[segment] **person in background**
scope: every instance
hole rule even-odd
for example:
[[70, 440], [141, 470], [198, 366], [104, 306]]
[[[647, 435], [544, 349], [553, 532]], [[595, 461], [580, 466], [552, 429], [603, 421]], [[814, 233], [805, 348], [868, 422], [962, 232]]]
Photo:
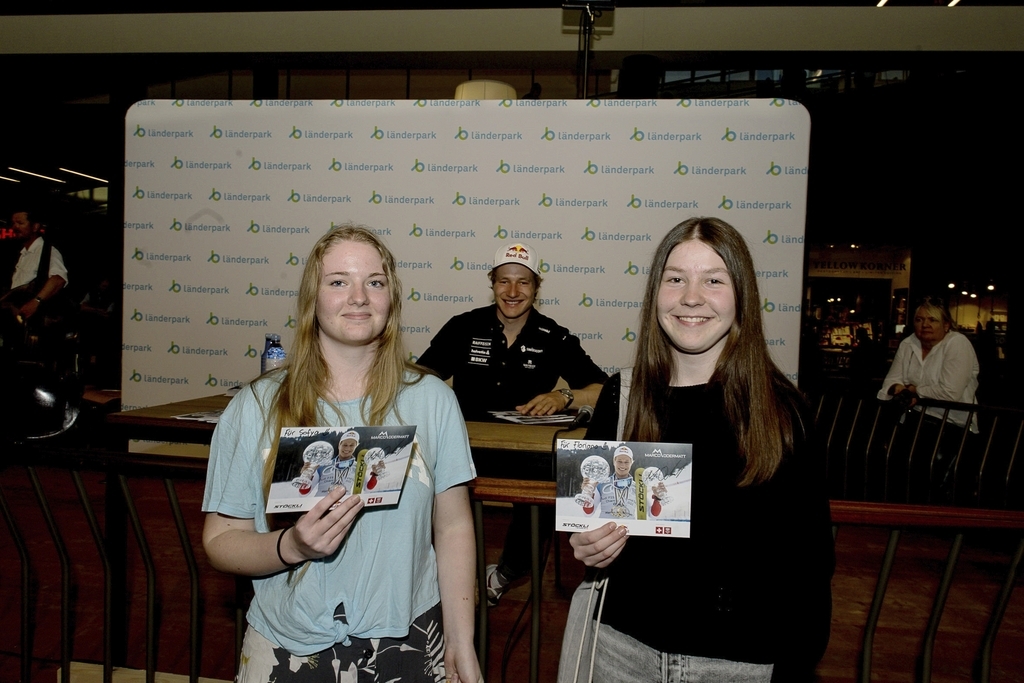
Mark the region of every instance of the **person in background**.
[[24, 302], [18, 306], [18, 315], [25, 321], [31, 319], [37, 312], [42, 304], [57, 295], [68, 284], [68, 272], [61, 254], [41, 234], [42, 226], [31, 211], [14, 211], [11, 217], [11, 227], [23, 245], [11, 279], [11, 291], [19, 290], [25, 291]]
[[[495, 304], [455, 316], [444, 325], [418, 360], [419, 364], [434, 371], [443, 379], [453, 378], [452, 384], [465, 419], [486, 419], [489, 410], [514, 410], [526, 415], [547, 415], [574, 407], [594, 405], [607, 376], [583, 350], [578, 338], [533, 307], [542, 281], [539, 270], [540, 258], [532, 247], [521, 242], [505, 244], [497, 250], [489, 276]], [[511, 582], [526, 575], [530, 568], [529, 506], [515, 505], [502, 556], [498, 563], [486, 568], [489, 604], [495, 605]], [[540, 523], [544, 534], [550, 535], [552, 525], [545, 519]], [[566, 380], [568, 388], [554, 389], [560, 376]]]
[[[914, 334], [906, 338], [900, 343], [895, 357], [878, 393], [879, 400], [889, 400], [901, 396], [909, 402], [919, 397], [964, 403], [975, 403], [975, 393], [978, 387], [979, 363], [970, 341], [962, 334], [952, 329], [952, 320], [943, 300], [937, 297], [923, 297], [913, 316]], [[968, 415], [966, 411], [949, 411], [949, 420], [960, 427], [966, 426]], [[926, 414], [942, 421], [944, 412], [942, 408], [928, 408]], [[972, 424], [974, 433], [977, 427]]]
[[[975, 403], [980, 367], [974, 348], [966, 336], [952, 329], [952, 319], [943, 300], [937, 297], [925, 296], [915, 311], [913, 321], [914, 333], [901, 342], [891, 366], [877, 395], [880, 400], [894, 402], [904, 411], [910, 408], [919, 411], [918, 397], [963, 403]], [[956, 497], [954, 476], [957, 453], [972, 451], [971, 439], [965, 440], [964, 429], [978, 434], [977, 416], [962, 410], [949, 410], [948, 424], [943, 427], [945, 408], [931, 407], [926, 409], [920, 432], [915, 437], [910, 430], [905, 430], [892, 448], [923, 464], [930, 458], [922, 458], [917, 454], [934, 452], [935, 472], [929, 475], [937, 482], [939, 495], [949, 503]], [[908, 497], [915, 498], [912, 489], [921, 476], [914, 467], [907, 487]], [[911, 453], [915, 443], [920, 445]]]
[[[453, 378], [452, 385], [466, 419], [482, 419], [492, 410], [517, 410], [526, 415], [545, 415], [584, 405], [594, 405], [607, 376], [583, 350], [577, 337], [534, 308], [542, 279], [539, 272], [540, 258], [532, 247], [521, 242], [508, 244], [498, 249], [488, 275], [495, 303], [453, 317], [444, 325], [418, 360], [419, 364], [434, 371], [443, 379]], [[560, 375], [568, 382], [569, 389], [554, 390]]]
[[[473, 643], [475, 544], [466, 483], [475, 477], [466, 431], [450, 389], [441, 381], [405, 361], [400, 339], [401, 288], [393, 255], [369, 229], [342, 225], [319, 238], [308, 259], [299, 288], [296, 335], [288, 365], [254, 380], [231, 400], [213, 436], [203, 509], [207, 514], [202, 542], [213, 565], [220, 570], [253, 577], [254, 593], [236, 682], [243, 683], [334, 680], [364, 680], [428, 683], [481, 681]], [[416, 424], [416, 446], [399, 504], [364, 510], [361, 499], [338, 486], [290, 525], [281, 516], [264, 513], [281, 427], [353, 425]]]
[[[744, 239], [734, 228], [717, 218], [692, 218], [670, 229], [654, 254], [640, 316], [634, 367], [612, 377], [604, 386], [587, 439], [692, 444], [693, 472], [690, 538], [628, 537], [626, 528], [613, 522], [569, 538], [576, 557], [592, 570], [574, 596], [565, 633], [558, 682], [585, 681], [595, 637], [594, 683], [656, 681], [809, 682], [829, 640], [834, 552], [821, 458], [810, 447], [803, 398], [774, 364], [764, 338], [760, 301], [752, 259]], [[646, 597], [675, 602], [663, 619], [638, 612], [638, 580]], [[588, 603], [589, 591], [602, 584], [601, 599]]]

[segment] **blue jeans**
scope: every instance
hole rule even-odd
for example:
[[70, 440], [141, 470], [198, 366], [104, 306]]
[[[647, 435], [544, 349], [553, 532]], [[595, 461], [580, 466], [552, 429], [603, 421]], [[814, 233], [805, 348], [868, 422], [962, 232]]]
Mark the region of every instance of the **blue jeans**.
[[[773, 664], [756, 664], [659, 652], [630, 637], [602, 624], [599, 628], [597, 639], [597, 650], [594, 664], [593, 683], [770, 683], [773, 670]], [[588, 651], [584, 656], [586, 661], [589, 657]]]

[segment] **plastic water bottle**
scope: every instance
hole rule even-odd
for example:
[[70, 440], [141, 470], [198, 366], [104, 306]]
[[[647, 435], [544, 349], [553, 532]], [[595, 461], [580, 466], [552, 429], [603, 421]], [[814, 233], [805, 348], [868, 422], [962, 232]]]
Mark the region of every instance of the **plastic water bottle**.
[[272, 334], [270, 345], [266, 353], [266, 359], [264, 364], [265, 368], [264, 373], [283, 366], [286, 360], [286, 353], [281, 344], [281, 339], [279, 334]]
[[266, 373], [267, 369], [266, 360], [267, 362], [267, 354], [271, 346], [272, 341], [273, 333], [266, 333], [265, 338], [265, 345], [264, 349], [261, 354], [261, 374]]

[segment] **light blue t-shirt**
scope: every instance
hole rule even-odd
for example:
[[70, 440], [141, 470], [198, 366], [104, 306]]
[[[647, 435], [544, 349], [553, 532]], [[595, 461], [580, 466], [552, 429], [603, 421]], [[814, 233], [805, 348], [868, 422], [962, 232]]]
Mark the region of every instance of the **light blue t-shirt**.
[[[255, 595], [246, 618], [253, 628], [277, 645], [298, 656], [316, 653], [352, 636], [361, 638], [404, 637], [414, 619], [439, 601], [436, 558], [432, 544], [432, 515], [435, 495], [475, 477], [466, 430], [453, 392], [440, 379], [427, 375], [417, 383], [403, 388], [385, 424], [416, 425], [417, 444], [399, 505], [365, 509], [356, 520], [336, 555], [306, 563], [289, 582], [288, 572], [253, 579]], [[238, 518], [254, 519], [256, 531], [269, 532], [264, 514], [265, 504], [262, 488], [263, 452], [271, 446], [262, 436], [264, 422], [277, 382], [264, 378], [244, 388], [232, 399], [219, 422], [212, 441], [203, 510]], [[359, 399], [338, 404], [346, 425], [360, 425]], [[328, 426], [343, 427], [330, 406], [323, 406]], [[344, 603], [348, 624], [333, 619], [337, 604]]]

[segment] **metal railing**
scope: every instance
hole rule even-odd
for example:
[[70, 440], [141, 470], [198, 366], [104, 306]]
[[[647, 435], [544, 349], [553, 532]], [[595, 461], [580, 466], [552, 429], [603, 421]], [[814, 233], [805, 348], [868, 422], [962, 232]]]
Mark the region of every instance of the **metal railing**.
[[[20, 563], [20, 681], [27, 683], [32, 680], [33, 636], [37, 626], [32, 619], [33, 596], [30, 588], [50, 567], [35, 567], [26, 542], [26, 530], [18, 521], [19, 515], [4, 490], [4, 483], [17, 469], [25, 472], [59, 561], [60, 585], [60, 662], [62, 683], [70, 682], [73, 640], [70, 623], [74, 612], [72, 578], [74, 560], [52, 503], [42, 483], [43, 475], [49, 482], [63, 474], [71, 479], [102, 567], [103, 581], [102, 651], [103, 681], [112, 681], [114, 665], [123, 665], [127, 637], [125, 616], [126, 594], [114, 589], [126, 585], [127, 538], [123, 528], [129, 523], [145, 570], [145, 663], [147, 683], [156, 680], [157, 618], [156, 589], [158, 572], [129, 479], [162, 480], [181, 554], [189, 574], [189, 678], [192, 683], [198, 682], [200, 658], [199, 618], [200, 602], [199, 573], [192, 542], [198, 531], [187, 529], [174, 482], [204, 480], [206, 472], [206, 460], [102, 451], [61, 450], [42, 447], [7, 446], [0, 476], [0, 508]], [[101, 472], [107, 478], [102, 502], [87, 492], [82, 473]], [[102, 509], [106, 529], [100, 527], [96, 508]], [[170, 539], [160, 538], [156, 542], [164, 544]], [[33, 511], [21, 510], [26, 516]]]
[[[900, 410], [895, 403], [840, 395], [825, 395], [814, 402], [816, 431], [825, 452], [831, 498], [943, 504], [998, 509], [1024, 509], [1024, 482], [1018, 472], [1017, 461], [1024, 434], [1024, 411], [926, 399], [921, 399], [913, 410]], [[977, 434], [950, 419], [951, 414], [964, 414], [978, 426]]]
[[[160, 576], [154, 550], [162, 557], [174, 547], [184, 560], [189, 573], [189, 680], [198, 681], [201, 640], [199, 636], [200, 591], [199, 574], [193, 548], [199, 540], [198, 530], [188, 528], [176, 492], [176, 484], [205, 478], [205, 460], [96, 451], [90, 452], [8, 447], [0, 474], [0, 511], [9, 530], [11, 543], [0, 533], [0, 553], [20, 561], [20, 582], [3, 581], [0, 591], [21, 591], [20, 632], [21, 681], [32, 681], [32, 633], [40, 626], [32, 621], [30, 586], [42, 575], [60, 572], [60, 656], [63, 682], [70, 680], [72, 652], [71, 621], [76, 605], [71, 578], [80, 559], [69, 550], [43, 479], [70, 476], [103, 568], [103, 679], [109, 682], [126, 640], [118, 604], [119, 589], [128, 585], [123, 576], [127, 539], [117, 533], [117, 500], [123, 503], [126, 522], [136, 540], [146, 579], [145, 611], [146, 681], [155, 680], [157, 633], [156, 585]], [[988, 683], [993, 666], [993, 647], [1020, 572], [1024, 548], [1024, 512], [884, 502], [832, 500], [832, 517], [838, 535], [848, 526], [884, 530], [889, 538], [877, 572], [859, 656], [859, 681], [870, 681], [876, 629], [891, 582], [901, 537], [909, 528], [951, 532], [952, 537], [916, 660], [918, 680], [930, 681], [936, 638], [967, 533], [1000, 534], [1016, 548], [1006, 559], [1000, 590], [987, 616], [988, 622], [976, 658], [975, 679]], [[479, 479], [472, 486], [480, 526], [483, 522], [479, 502], [490, 500], [548, 506], [554, 503], [554, 483]], [[162, 482], [177, 540], [172, 532], [148, 539], [132, 489], [140, 478]], [[58, 558], [50, 567], [34, 562], [19, 518], [39, 511]], [[840, 410], [819, 411], [824, 440], [840, 459], [852, 439], [844, 423], [856, 424]], [[100, 529], [96, 490], [88, 493], [82, 474], [100, 472], [107, 478], [102, 511], [106, 529]], [[27, 475], [31, 494], [20, 495], [21, 508], [34, 504], [34, 511], [14, 507], [4, 488], [10, 477]], [[237, 617], [240, 600], [225, 592], [206, 595], [205, 602], [234, 603]], [[997, 426], [982, 430], [987, 445], [999, 440]], [[996, 456], [987, 450], [978, 457], [992, 463]], [[236, 620], [236, 647], [242, 621]]]

